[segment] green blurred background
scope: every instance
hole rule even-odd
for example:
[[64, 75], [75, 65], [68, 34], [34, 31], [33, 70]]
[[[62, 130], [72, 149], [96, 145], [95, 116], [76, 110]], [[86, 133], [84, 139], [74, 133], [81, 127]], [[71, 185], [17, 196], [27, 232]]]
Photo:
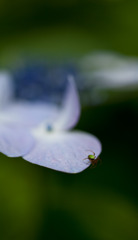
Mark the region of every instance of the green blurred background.
[[[138, 159], [137, 155], [138, 117], [138, 95], [128, 97], [128, 98], [117, 95], [117, 101], [113, 101], [95, 106], [82, 108], [82, 112], [80, 120], [76, 128], [95, 134], [101, 140], [103, 147], [103, 151], [101, 155], [103, 164], [95, 169], [88, 169], [79, 174], [71, 175], [58, 172], [28, 163], [21, 158], [12, 159], [0, 154], [0, 239], [36, 240], [43, 239], [70, 239], [103, 240], [133, 240], [138, 238], [137, 229], [137, 165]], [[92, 51], [101, 49], [115, 51], [128, 55], [138, 56], [138, 1], [116, 0], [99, 0], [95, 1], [87, 0], [70, 0], [33, 1], [31, 0], [17, 1], [0, 0], [0, 66], [7, 69], [16, 64], [18, 60], [25, 56], [38, 57], [45, 57], [48, 59], [79, 59]]]

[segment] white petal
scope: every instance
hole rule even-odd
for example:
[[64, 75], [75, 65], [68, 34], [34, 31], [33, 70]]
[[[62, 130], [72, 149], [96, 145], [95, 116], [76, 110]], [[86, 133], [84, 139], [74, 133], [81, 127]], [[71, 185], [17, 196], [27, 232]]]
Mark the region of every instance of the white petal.
[[54, 129], [57, 130], [66, 130], [71, 128], [75, 126], [78, 121], [80, 114], [80, 105], [78, 93], [76, 88], [74, 80], [72, 76], [70, 76], [68, 80], [69, 80], [68, 87], [65, 96], [63, 100], [63, 105], [60, 114], [59, 118], [58, 118], [54, 124]]
[[24, 156], [24, 159], [35, 164], [36, 164], [56, 170], [69, 173], [77, 173], [82, 171], [87, 168], [90, 164], [89, 160], [83, 160], [90, 154], [91, 154], [90, 150], [94, 151], [97, 158], [101, 151], [101, 144], [99, 140], [94, 136], [93, 135], [82, 132], [75, 131], [73, 132], [65, 132], [55, 133], [57, 132], [47, 134], [43, 132], [36, 131], [33, 133], [36, 140], [36, 144], [35, 146], [28, 154]]
[[16, 157], [21, 156], [26, 154], [30, 151], [34, 144], [34, 140], [32, 136], [24, 129], [18, 128], [9, 128], [6, 126], [1, 126], [0, 129], [0, 152], [1, 152], [6, 155], [10, 157]]
[[97, 80], [97, 83], [99, 80], [99, 88], [117, 88], [130, 86], [135, 87], [138, 85], [138, 65], [136, 66], [129, 66], [122, 68], [118, 68], [110, 70], [105, 70], [93, 73], [93, 78], [94, 76]]
[[87, 82], [87, 87], [92, 88], [94, 85], [97, 89], [106, 88], [110, 88], [131, 87], [131, 89], [134, 89], [138, 84], [138, 59], [136, 58], [128, 57], [110, 52], [97, 52], [84, 58], [81, 63], [81, 67], [83, 68], [83, 76], [86, 79], [85, 84], [85, 86]]
[[13, 86], [11, 76], [6, 72], [0, 72], [0, 108], [5, 107], [5, 105], [9, 102], [13, 95]]
[[51, 123], [56, 119], [59, 112], [57, 107], [49, 104], [37, 103], [30, 103], [26, 101], [22, 102], [16, 102], [12, 104], [3, 110], [0, 115], [0, 120], [2, 120], [4, 122], [11, 124], [15, 124], [18, 126], [20, 125], [28, 127], [34, 127], [38, 125], [42, 122], [46, 120], [50, 122]]

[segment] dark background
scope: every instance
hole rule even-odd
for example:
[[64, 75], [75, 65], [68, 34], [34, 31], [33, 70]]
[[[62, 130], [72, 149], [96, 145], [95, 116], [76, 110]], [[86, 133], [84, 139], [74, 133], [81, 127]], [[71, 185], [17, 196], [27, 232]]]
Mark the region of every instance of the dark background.
[[[132, 240], [137, 239], [137, 165], [138, 107], [138, 99], [137, 94], [133, 95], [128, 92], [127, 97], [123, 98], [123, 90], [121, 94], [115, 93], [117, 97], [113, 100], [96, 106], [83, 106], [81, 116], [76, 128], [95, 134], [102, 141], [103, 149], [101, 156], [103, 164], [95, 169], [88, 169], [81, 173], [74, 175], [66, 174], [31, 164], [25, 161], [21, 158], [8, 158], [1, 154], [0, 157], [0, 239], [29, 239], [57, 239], [128, 240]], [[1, 69], [10, 69], [21, 63], [23, 58], [32, 56], [31, 59], [42, 58], [47, 60], [72, 59], [77, 61], [86, 54], [99, 49], [116, 51], [127, 56], [138, 56], [138, 1], [117, 0], [89, 1], [91, 0], [69, 1], [26, 1], [16, 1], [0, 0], [0, 63]]]

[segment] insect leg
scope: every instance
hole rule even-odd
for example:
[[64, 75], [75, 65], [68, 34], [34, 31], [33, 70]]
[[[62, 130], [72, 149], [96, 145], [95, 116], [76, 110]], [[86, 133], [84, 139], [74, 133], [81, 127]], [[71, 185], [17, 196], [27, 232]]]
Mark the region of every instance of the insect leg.
[[95, 152], [94, 152], [91, 150], [87, 150], [85, 151], [89, 151], [93, 153], [95, 157]]
[[93, 163], [92, 161], [91, 166], [92, 169], [96, 167], [94, 161]]
[[98, 161], [101, 166], [102, 162], [101, 158], [98, 157], [97, 159], [97, 163]]

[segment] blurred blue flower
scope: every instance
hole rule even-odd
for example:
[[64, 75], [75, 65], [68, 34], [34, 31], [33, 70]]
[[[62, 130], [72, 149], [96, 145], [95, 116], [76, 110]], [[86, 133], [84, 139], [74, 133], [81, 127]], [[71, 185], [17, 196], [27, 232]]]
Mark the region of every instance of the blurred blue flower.
[[75, 77], [77, 73], [77, 69], [75, 65], [72, 63], [57, 63], [47, 64], [46, 62], [39, 60], [28, 61], [26, 60], [13, 71], [14, 78], [15, 82], [15, 97], [18, 99], [25, 99], [31, 101], [38, 101], [53, 102], [60, 102], [61, 98], [61, 96], [64, 92], [64, 90], [67, 84], [67, 77], [68, 75], [72, 75]]
[[7, 103], [10, 103], [8, 102], [12, 99], [13, 95], [13, 86], [10, 74], [9, 73], [5, 71], [1, 71], [0, 74], [0, 109], [4, 108]]

